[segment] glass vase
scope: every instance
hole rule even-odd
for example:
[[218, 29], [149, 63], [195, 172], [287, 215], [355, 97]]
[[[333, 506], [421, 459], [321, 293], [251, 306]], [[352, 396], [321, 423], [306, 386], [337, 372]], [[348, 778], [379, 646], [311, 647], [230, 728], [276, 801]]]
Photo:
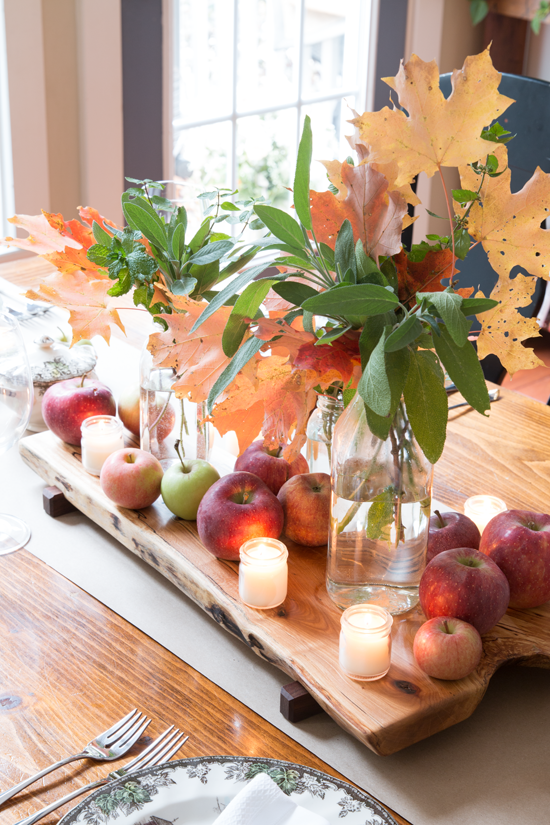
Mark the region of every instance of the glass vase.
[[140, 447], [156, 456], [165, 469], [177, 459], [176, 442], [179, 442], [182, 455], [186, 458], [200, 458], [209, 460], [210, 446], [211, 425], [205, 421], [206, 414], [205, 403], [197, 404], [185, 399], [177, 399], [172, 387], [176, 380], [176, 371], [172, 368], [154, 368], [150, 352], [144, 346], [140, 362]]
[[331, 468], [332, 441], [334, 427], [344, 408], [342, 399], [335, 396], [319, 395], [316, 406], [309, 419], [306, 432], [307, 436], [306, 456], [310, 473], [323, 473], [330, 474]]
[[363, 400], [357, 395], [340, 417], [334, 429], [331, 476], [332, 480], [331, 520], [329, 536], [327, 575], [327, 589], [334, 602], [343, 609], [358, 603], [376, 604], [394, 614], [406, 612], [417, 604], [420, 578], [425, 567], [431, 500], [433, 468], [422, 452], [412, 433], [404, 402], [400, 402], [386, 440], [381, 440], [369, 430]]

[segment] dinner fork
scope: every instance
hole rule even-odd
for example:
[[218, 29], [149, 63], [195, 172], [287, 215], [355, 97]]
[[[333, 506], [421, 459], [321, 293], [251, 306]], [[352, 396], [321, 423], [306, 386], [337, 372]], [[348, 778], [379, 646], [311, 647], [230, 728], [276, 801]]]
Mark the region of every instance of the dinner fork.
[[69, 763], [80, 759], [89, 758], [102, 761], [111, 761], [125, 754], [139, 738], [150, 722], [142, 713], [134, 709], [110, 728], [96, 737], [83, 748], [82, 752], [65, 758], [53, 764], [30, 777], [0, 795], [0, 805], [28, 786], [54, 770]]
[[71, 800], [89, 791], [100, 787], [127, 775], [132, 774], [143, 768], [164, 764], [179, 750], [189, 738], [178, 729], [171, 726], [143, 751], [140, 755], [123, 767], [110, 772], [106, 777], [86, 785], [74, 791], [32, 815], [14, 824], [17, 825], [31, 825]]

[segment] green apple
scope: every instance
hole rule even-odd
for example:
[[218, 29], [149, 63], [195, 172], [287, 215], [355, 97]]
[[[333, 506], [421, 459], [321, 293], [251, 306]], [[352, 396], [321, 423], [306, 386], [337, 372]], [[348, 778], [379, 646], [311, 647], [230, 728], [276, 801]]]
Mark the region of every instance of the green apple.
[[195, 520], [200, 502], [207, 491], [220, 477], [218, 472], [213, 465], [203, 459], [184, 459], [174, 463], [164, 474], [161, 485], [161, 495], [168, 509], [177, 516], [186, 520]]

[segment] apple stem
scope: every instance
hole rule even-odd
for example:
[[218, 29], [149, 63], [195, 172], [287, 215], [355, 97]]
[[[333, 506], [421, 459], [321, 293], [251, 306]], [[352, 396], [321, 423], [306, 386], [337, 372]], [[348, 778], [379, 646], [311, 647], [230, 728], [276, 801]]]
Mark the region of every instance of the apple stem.
[[437, 516], [439, 520], [440, 525], [443, 529], [446, 525], [446, 523], [441, 515], [440, 511], [438, 510], [436, 510], [434, 511]]
[[183, 457], [185, 457], [185, 453], [182, 445], [180, 440], [177, 440], [174, 445], [174, 447], [180, 460], [182, 467], [185, 472], [185, 465], [184, 467]]
[[81, 389], [84, 385], [84, 382], [86, 378], [88, 375], [88, 373], [84, 373], [82, 377], [82, 381], [81, 382], [80, 387]]
[[445, 619], [444, 624], [445, 633], [450, 634], [451, 632], [449, 628], [447, 620], [446, 621]]

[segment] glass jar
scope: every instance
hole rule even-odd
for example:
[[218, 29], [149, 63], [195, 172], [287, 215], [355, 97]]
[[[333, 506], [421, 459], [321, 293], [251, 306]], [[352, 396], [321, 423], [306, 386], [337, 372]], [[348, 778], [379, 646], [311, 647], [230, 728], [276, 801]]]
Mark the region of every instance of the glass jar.
[[332, 491], [327, 573], [327, 590], [334, 602], [343, 609], [358, 603], [376, 604], [394, 614], [405, 612], [417, 604], [420, 578], [425, 567], [431, 500], [433, 469], [414, 438], [403, 401], [399, 405], [385, 441], [377, 437], [369, 430], [363, 401], [358, 393], [336, 423], [333, 441], [331, 480]]
[[310, 473], [321, 473], [331, 474], [331, 460], [333, 429], [336, 422], [344, 410], [343, 402], [341, 398], [325, 395], [319, 395], [316, 406], [309, 419], [306, 433], [307, 437], [306, 454]]
[[179, 440], [182, 455], [187, 458], [200, 458], [208, 460], [210, 452], [210, 437], [211, 425], [205, 421], [206, 414], [205, 403], [196, 404], [187, 399], [177, 399], [172, 387], [177, 378], [175, 368], [154, 368], [151, 354], [145, 346], [142, 352], [140, 363], [140, 448], [154, 454], [165, 468], [178, 458], [175, 446]]
[[96, 415], [84, 420], [81, 426], [82, 437], [81, 442], [81, 452], [82, 464], [85, 470], [93, 475], [99, 476], [105, 460], [113, 453], [124, 448], [123, 427], [122, 422], [114, 416], [102, 415]]
[[371, 681], [379, 679], [386, 675], [390, 668], [392, 643], [391, 634], [393, 619], [388, 611], [378, 606], [360, 604], [347, 608], [342, 615], [339, 645], [339, 661], [341, 669], [353, 679], [361, 681]]

